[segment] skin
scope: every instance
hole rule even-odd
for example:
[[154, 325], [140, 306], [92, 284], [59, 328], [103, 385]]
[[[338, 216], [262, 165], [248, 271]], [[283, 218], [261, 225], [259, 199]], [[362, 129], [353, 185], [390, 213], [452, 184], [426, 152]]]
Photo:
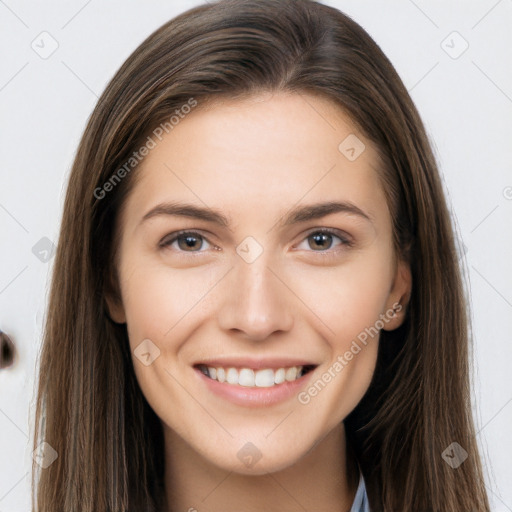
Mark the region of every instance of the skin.
[[[396, 258], [393, 248], [391, 218], [377, 170], [378, 160], [375, 149], [336, 105], [316, 96], [285, 92], [199, 105], [159, 142], [137, 169], [140, 178], [130, 194], [118, 223], [121, 235], [118, 271], [122, 303], [107, 299], [112, 319], [127, 326], [136, 376], [145, 397], [162, 422], [165, 437], [167, 497], [172, 511], [314, 511], [350, 510], [356, 488], [347, 484], [347, 463], [343, 419], [353, 410], [368, 388], [375, 367], [379, 337], [375, 335], [307, 405], [299, 402], [296, 397], [267, 407], [249, 408], [234, 404], [208, 391], [191, 366], [202, 358], [230, 355], [235, 356], [302, 357], [318, 365], [309, 381], [314, 384], [350, 348], [352, 341], [396, 304], [407, 305], [411, 284], [410, 267]], [[230, 220], [229, 229], [207, 221], [163, 214], [141, 221], [143, 215], [159, 203], [173, 199], [218, 209]], [[365, 212], [371, 220], [344, 211], [285, 227], [279, 223], [293, 207], [327, 201], [349, 201]], [[365, 150], [352, 162], [337, 147], [351, 133], [365, 143]], [[250, 264], [237, 254], [237, 246], [251, 235], [264, 251]], [[159, 356], [146, 367], [132, 352], [147, 338], [160, 350]], [[193, 230], [201, 234], [192, 249], [176, 240], [165, 247], [158, 245], [178, 230]], [[249, 441], [258, 449], [262, 459], [247, 468], [236, 454]], [[335, 234], [321, 245], [311, 235], [321, 228], [332, 228], [353, 242], [348, 246]], [[396, 329], [404, 320], [405, 307], [385, 324], [384, 329]]]

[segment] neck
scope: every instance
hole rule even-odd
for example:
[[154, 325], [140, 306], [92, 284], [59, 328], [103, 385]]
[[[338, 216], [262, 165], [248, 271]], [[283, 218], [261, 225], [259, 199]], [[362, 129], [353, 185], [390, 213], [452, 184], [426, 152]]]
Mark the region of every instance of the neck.
[[224, 470], [208, 461], [196, 452], [173, 431], [164, 426], [166, 460], [164, 477], [168, 512], [185, 511], [196, 512], [225, 512], [229, 510], [242, 510], [246, 512], [273, 511], [302, 512], [306, 510], [315, 510], [316, 512], [349, 511], [354, 499], [359, 477], [357, 465], [350, 452], [347, 457], [345, 432], [343, 422], [330, 432], [305, 455], [291, 466], [279, 471], [262, 475], [246, 475]]

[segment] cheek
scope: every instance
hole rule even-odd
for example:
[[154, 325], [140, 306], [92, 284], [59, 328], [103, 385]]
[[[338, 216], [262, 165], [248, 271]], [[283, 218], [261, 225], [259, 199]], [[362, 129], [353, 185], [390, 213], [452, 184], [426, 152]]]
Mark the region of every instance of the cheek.
[[353, 411], [368, 389], [374, 372], [377, 357], [378, 335], [367, 347], [361, 344], [343, 352], [335, 353], [333, 359], [319, 371], [315, 377], [298, 397], [299, 403], [306, 408], [307, 413], [315, 416], [321, 424], [325, 425], [326, 429], [330, 429], [341, 422]]
[[190, 335], [190, 318], [196, 318], [200, 309], [200, 299], [207, 291], [209, 283], [191, 278], [190, 272], [181, 272], [147, 261], [127, 262], [122, 275], [129, 276], [120, 287], [126, 315], [128, 336], [135, 375], [143, 394], [154, 411], [161, 417], [166, 417], [169, 403], [182, 404], [182, 388], [179, 383], [184, 381], [180, 368], [180, 348]]
[[126, 269], [125, 275], [130, 276], [122, 288], [122, 296], [125, 309], [132, 350], [139, 339], [148, 338], [158, 340], [166, 339], [165, 348], [173, 348], [173, 339], [178, 339], [174, 333], [180, 330], [192, 316], [196, 316], [201, 309], [201, 300], [215, 284], [215, 279], [209, 280], [205, 272], [199, 269], [175, 270], [160, 264], [149, 264], [145, 261]]
[[350, 272], [340, 272], [333, 286], [333, 279], [325, 279], [326, 293], [311, 292], [308, 300], [315, 305], [315, 315], [321, 320], [324, 344], [328, 355], [325, 362], [318, 370], [315, 378], [299, 398], [299, 402], [309, 408], [311, 413], [318, 416], [320, 422], [332, 428], [346, 417], [358, 404], [366, 392], [372, 380], [377, 359], [380, 329], [378, 323], [385, 304], [388, 281], [378, 278], [379, 272], [357, 275]]
[[331, 345], [335, 345], [337, 350], [344, 350], [345, 345], [367, 328], [373, 327], [385, 309], [392, 282], [391, 255], [383, 250], [360, 255], [354, 254], [350, 260], [336, 267], [325, 268], [305, 267], [296, 271], [288, 278], [294, 285], [294, 291], [317, 317], [322, 325], [322, 332]]
[[[355, 258], [345, 265], [323, 271], [307, 270], [312, 274], [296, 277], [298, 291], [306, 304], [311, 305], [310, 322], [314, 322], [322, 332], [325, 345], [329, 354], [328, 361], [324, 364], [299, 401], [307, 407], [313, 407], [315, 414], [326, 415], [321, 419], [327, 424], [333, 426], [347, 416], [359, 402], [369, 387], [375, 368], [377, 358], [380, 330], [382, 326], [381, 314], [384, 313], [392, 279], [391, 254], [384, 250]], [[314, 282], [314, 286], [305, 284]], [[319, 407], [322, 402], [325, 407]]]
[[[191, 336], [196, 326], [200, 325], [206, 314], [204, 303], [204, 299], [219, 280], [217, 276], [209, 274], [199, 267], [180, 271], [163, 265], [141, 260], [141, 262], [128, 261], [120, 274], [129, 277], [121, 282], [121, 293], [126, 315], [128, 336], [134, 368], [139, 383], [149, 401], [152, 393], [162, 385], [172, 387], [173, 376], [183, 364], [181, 348]], [[148, 358], [155, 361], [146, 366]], [[149, 352], [150, 356], [142, 357]]]

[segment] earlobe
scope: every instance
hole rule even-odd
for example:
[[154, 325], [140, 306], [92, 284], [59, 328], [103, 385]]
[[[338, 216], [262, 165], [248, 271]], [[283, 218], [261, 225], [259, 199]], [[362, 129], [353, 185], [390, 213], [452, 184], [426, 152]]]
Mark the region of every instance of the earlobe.
[[108, 273], [105, 282], [103, 290], [105, 312], [113, 322], [120, 324], [126, 323], [126, 317], [121, 295], [118, 278], [115, 271]]
[[115, 322], [121, 324], [126, 323], [126, 317], [123, 305], [117, 300], [110, 296], [106, 296], [105, 299], [106, 305], [106, 309], [109, 317]]
[[404, 322], [406, 315], [407, 307], [410, 299], [412, 286], [412, 275], [410, 265], [401, 260], [398, 263], [393, 286], [388, 298], [386, 313], [390, 318], [383, 329], [390, 331], [396, 329]]

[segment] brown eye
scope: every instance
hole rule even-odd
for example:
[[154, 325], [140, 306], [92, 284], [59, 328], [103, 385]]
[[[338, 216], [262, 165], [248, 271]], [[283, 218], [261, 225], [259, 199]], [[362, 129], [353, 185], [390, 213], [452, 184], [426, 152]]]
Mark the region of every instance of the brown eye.
[[333, 235], [328, 233], [318, 232], [320, 233], [315, 233], [309, 236], [308, 239], [314, 242], [309, 244], [311, 248], [329, 249], [332, 244]]
[[[315, 252], [333, 252], [336, 250], [330, 251], [328, 250], [334, 247], [346, 245], [350, 247], [351, 242], [340, 233], [331, 231], [330, 229], [322, 229], [310, 233], [305, 240], [307, 243], [306, 249], [311, 249]], [[335, 241], [336, 239], [340, 241], [337, 244]], [[302, 248], [299, 245], [298, 248]]]
[[188, 249], [194, 250], [195, 249], [200, 249], [202, 245], [202, 242], [200, 237], [193, 235], [180, 235], [177, 239], [179, 248], [182, 250], [188, 251]]
[[179, 252], [205, 252], [199, 249], [202, 249], [205, 243], [210, 243], [202, 235], [196, 232], [182, 232], [171, 234], [169, 238], [165, 239], [160, 245], [165, 248], [171, 248]]

